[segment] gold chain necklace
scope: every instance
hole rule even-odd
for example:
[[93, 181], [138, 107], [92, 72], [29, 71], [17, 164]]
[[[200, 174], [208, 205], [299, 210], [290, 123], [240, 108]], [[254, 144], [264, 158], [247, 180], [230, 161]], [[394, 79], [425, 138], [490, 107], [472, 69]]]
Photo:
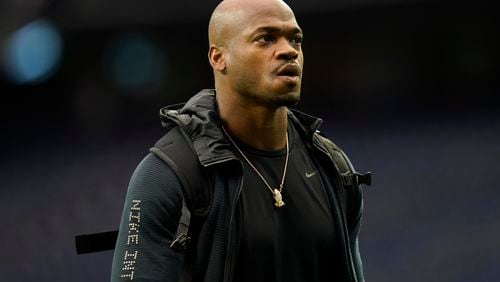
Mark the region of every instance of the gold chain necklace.
[[275, 201], [274, 205], [277, 207], [283, 207], [285, 204], [282, 198], [281, 191], [282, 193], [285, 178], [287, 170], [289, 154], [289, 148], [288, 133], [286, 133], [286, 156], [285, 161], [282, 178], [280, 183], [279, 188], [272, 188], [263, 176], [247, 157], [243, 152], [233, 140], [224, 127], [222, 126], [224, 132], [234, 146], [239, 152], [250, 166], [254, 170], [264, 183], [271, 192]]

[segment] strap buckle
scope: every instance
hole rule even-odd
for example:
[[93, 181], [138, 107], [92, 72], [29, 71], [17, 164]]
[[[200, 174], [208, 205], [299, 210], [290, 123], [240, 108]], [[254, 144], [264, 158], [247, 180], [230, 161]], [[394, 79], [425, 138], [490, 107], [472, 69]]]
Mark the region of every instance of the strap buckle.
[[191, 240], [191, 237], [187, 236], [187, 234], [183, 233], [181, 233], [170, 245], [171, 248], [178, 252], [181, 252], [186, 250]]
[[359, 185], [364, 184], [370, 186], [372, 182], [372, 177], [371, 172], [367, 172], [363, 174], [357, 172], [351, 173], [352, 172], [349, 172], [342, 174], [342, 179], [346, 187], [355, 187]]

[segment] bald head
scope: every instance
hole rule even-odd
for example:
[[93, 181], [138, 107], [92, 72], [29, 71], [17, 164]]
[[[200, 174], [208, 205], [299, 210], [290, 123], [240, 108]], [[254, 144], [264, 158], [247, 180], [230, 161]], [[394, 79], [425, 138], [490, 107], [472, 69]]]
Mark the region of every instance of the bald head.
[[208, 32], [209, 38], [209, 45], [225, 46], [232, 37], [244, 28], [253, 15], [261, 13], [277, 12], [294, 15], [291, 9], [283, 0], [224, 0], [215, 8], [210, 19]]
[[290, 7], [283, 0], [224, 0], [215, 9], [209, 22], [209, 45], [208, 58], [213, 70], [215, 87], [222, 105], [229, 102], [225, 99], [241, 99], [252, 103], [273, 105], [279, 107], [296, 103], [300, 95], [300, 88], [303, 62], [302, 43], [302, 32]]

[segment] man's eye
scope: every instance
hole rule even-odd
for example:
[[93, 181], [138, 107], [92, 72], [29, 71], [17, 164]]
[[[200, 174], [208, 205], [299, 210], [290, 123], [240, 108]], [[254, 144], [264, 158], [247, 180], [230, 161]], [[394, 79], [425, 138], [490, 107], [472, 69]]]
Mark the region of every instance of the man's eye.
[[263, 43], [269, 43], [274, 41], [274, 40], [273, 36], [269, 35], [263, 35], [259, 37], [258, 37], [257, 41]]
[[303, 37], [301, 36], [296, 36], [292, 38], [291, 41], [293, 43], [297, 45], [301, 45], [303, 40]]

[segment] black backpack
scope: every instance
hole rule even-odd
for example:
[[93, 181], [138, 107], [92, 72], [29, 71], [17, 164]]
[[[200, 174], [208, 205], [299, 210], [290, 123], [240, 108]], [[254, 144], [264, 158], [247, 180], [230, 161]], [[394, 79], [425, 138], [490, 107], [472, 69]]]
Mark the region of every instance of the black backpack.
[[[150, 151], [167, 163], [172, 169], [183, 186], [184, 197], [181, 215], [175, 237], [170, 247], [177, 251], [181, 252], [186, 250], [190, 241], [189, 230], [192, 215], [197, 218], [204, 218], [209, 212], [212, 200], [212, 191], [207, 188], [208, 178], [192, 146], [191, 140], [178, 126], [174, 126], [159, 140], [155, 144]], [[349, 208], [349, 191], [362, 184], [371, 185], [371, 173], [360, 174], [356, 171], [343, 151], [331, 141], [319, 133], [315, 133], [320, 141], [327, 150], [340, 174], [341, 186], [339, 196], [344, 213], [348, 218], [352, 212]], [[75, 241], [77, 254], [90, 253], [114, 249], [118, 234], [118, 230], [105, 232], [79, 235], [75, 237]], [[184, 173], [189, 170], [189, 176]]]

